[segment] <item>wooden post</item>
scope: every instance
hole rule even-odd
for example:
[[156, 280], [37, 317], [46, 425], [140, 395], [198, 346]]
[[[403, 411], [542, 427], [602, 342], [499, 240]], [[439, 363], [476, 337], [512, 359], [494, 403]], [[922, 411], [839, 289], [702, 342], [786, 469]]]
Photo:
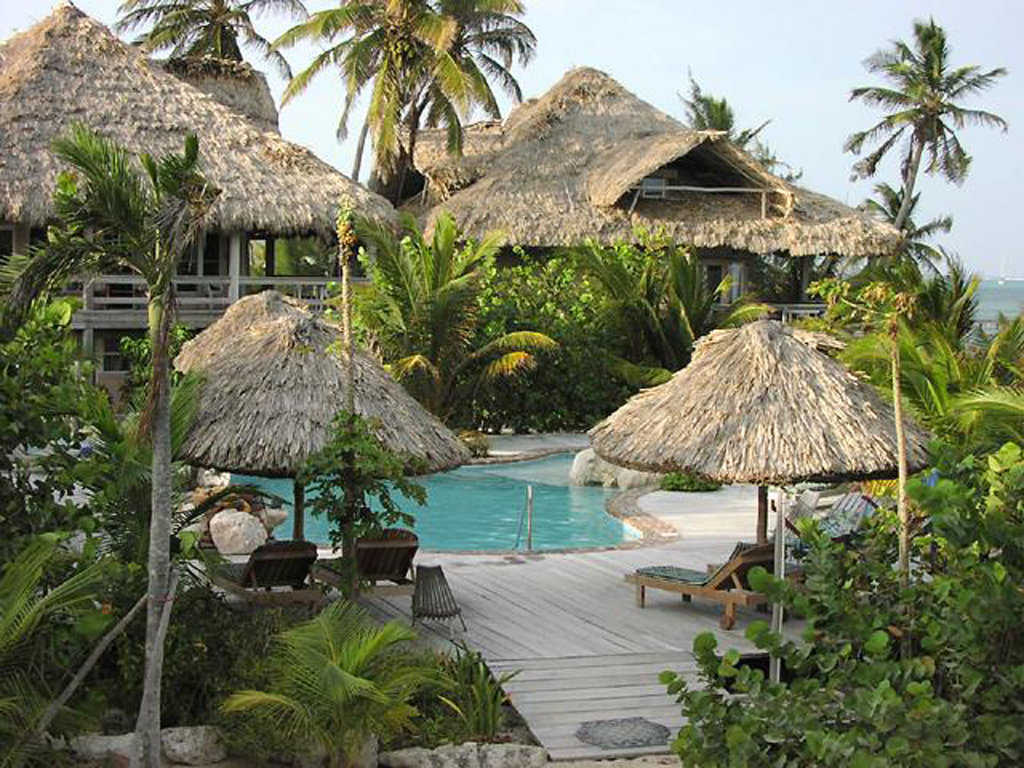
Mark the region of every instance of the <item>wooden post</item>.
[[757, 518], [756, 539], [757, 543], [765, 543], [767, 539], [768, 498], [768, 487], [760, 485], [757, 490]]
[[[785, 579], [785, 525], [787, 501], [784, 492], [780, 489], [778, 496], [776, 531], [774, 543], [774, 576], [779, 579]], [[779, 601], [773, 604], [771, 624], [771, 631], [781, 635], [783, 619], [783, 606]], [[781, 661], [779, 657], [772, 656], [769, 663], [771, 683], [779, 683], [781, 678]]]
[[231, 232], [229, 240], [229, 300], [232, 304], [240, 298], [240, 287], [239, 280], [241, 267], [242, 234], [238, 232]]
[[293, 485], [293, 540], [298, 541], [304, 540], [304, 485], [296, 479]]

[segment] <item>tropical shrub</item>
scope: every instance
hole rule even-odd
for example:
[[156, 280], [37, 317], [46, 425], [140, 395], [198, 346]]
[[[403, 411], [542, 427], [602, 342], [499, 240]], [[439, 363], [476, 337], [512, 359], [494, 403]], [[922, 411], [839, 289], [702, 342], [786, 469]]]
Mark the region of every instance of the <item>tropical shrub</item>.
[[504, 706], [508, 701], [502, 687], [518, 673], [505, 673], [495, 678], [480, 653], [460, 644], [452, 656], [443, 657], [441, 663], [442, 694], [440, 700], [455, 713], [462, 725], [461, 738], [474, 741], [495, 739], [503, 723]]
[[48, 585], [45, 581], [47, 568], [58, 553], [62, 538], [53, 534], [45, 534], [34, 539], [7, 561], [0, 576], [0, 766], [18, 766], [38, 755], [43, 742], [35, 731], [52, 695], [48, 681], [54, 671], [38, 663], [40, 659], [35, 649], [46, 642], [44, 635], [51, 631], [50, 624], [61, 620], [75, 624], [89, 621], [98, 613], [92, 598], [102, 570], [100, 564], [83, 565], [57, 583]]
[[556, 341], [557, 347], [545, 353], [543, 364], [522, 372], [514, 378], [494, 381], [457, 412], [457, 421], [493, 432], [507, 427], [517, 432], [585, 430], [620, 406], [635, 390], [614, 375], [610, 353], [619, 357], [628, 351], [621, 337], [603, 322], [603, 301], [600, 291], [580, 269], [569, 253], [543, 259], [516, 248], [512, 262], [489, 266], [478, 301], [480, 309], [479, 346], [491, 338], [535, 328]]
[[87, 484], [101, 468], [101, 462], [88, 454], [94, 413], [106, 406], [107, 394], [90, 382], [91, 366], [81, 358], [69, 327], [74, 304], [61, 300], [48, 305], [35, 303], [26, 321], [0, 344], [0, 475], [0, 561], [6, 562], [36, 534], [92, 528], [90, 516], [71, 501], [76, 487]]
[[670, 472], [663, 477], [660, 483], [660, 489], [664, 491], [689, 492], [708, 492], [718, 490], [722, 484], [696, 474], [684, 472]]
[[592, 240], [573, 250], [580, 268], [603, 292], [605, 322], [628, 340], [627, 358], [616, 358], [616, 370], [632, 384], [662, 383], [673, 372], [688, 364], [696, 340], [716, 327], [737, 324], [761, 317], [769, 309], [764, 305], [742, 301], [725, 308], [720, 306], [732, 283], [728, 276], [715, 287], [710, 287], [695, 249], [675, 244], [667, 236], [637, 231], [638, 245], [623, 241], [607, 248]]
[[533, 330], [521, 330], [481, 340], [477, 333], [480, 322], [478, 301], [486, 277], [503, 240], [498, 233], [490, 233], [479, 243], [468, 241], [462, 244], [453, 218], [443, 214], [436, 219], [432, 239], [426, 239], [411, 218], [404, 219], [401, 239], [389, 228], [373, 222], [359, 221], [356, 229], [368, 248], [360, 251], [360, 260], [372, 282], [354, 296], [355, 319], [371, 347], [378, 349], [392, 372], [427, 409], [444, 420], [450, 419], [458, 407], [494, 381], [521, 373], [537, 364], [536, 352], [551, 350], [558, 345], [549, 337]]
[[802, 537], [809, 547], [803, 587], [773, 579], [762, 570], [751, 574], [751, 584], [807, 618], [802, 642], [788, 641], [770, 632], [765, 622], [752, 623], [746, 635], [759, 647], [781, 658], [785, 674], [781, 683], [773, 684], [732, 650], [719, 656], [713, 635], [699, 635], [694, 644], [702, 686], [692, 687], [669, 671], [662, 678], [688, 718], [674, 745], [684, 763], [712, 766], [817, 765], [884, 766], [1018, 766], [1024, 750], [1024, 641], [1018, 629], [1024, 618], [1024, 472], [1024, 455], [1018, 445], [1008, 444], [989, 457], [957, 459], [952, 452], [940, 455], [938, 482], [912, 481], [910, 494], [921, 513], [913, 546], [913, 572], [905, 589], [893, 564], [897, 555], [898, 526], [890, 510], [876, 513], [853, 547], [834, 542], [810, 520], [800, 522]]
[[414, 662], [416, 657], [402, 651], [415, 637], [411, 630], [395, 621], [381, 626], [373, 623], [360, 608], [341, 600], [328, 606], [320, 615], [279, 635], [270, 659], [270, 681], [265, 690], [242, 690], [229, 697], [222, 706], [225, 713], [240, 713], [292, 740], [297, 753], [325, 755], [330, 766], [346, 766], [363, 748], [369, 739], [406, 728], [417, 712], [409, 702], [418, 689], [428, 681], [429, 670]]
[[[300, 477], [314, 495], [307, 507], [315, 514], [324, 516], [331, 523], [330, 540], [336, 546], [341, 545], [346, 536], [358, 537], [377, 533], [382, 529], [396, 525], [411, 526], [415, 520], [395, 502], [395, 492], [422, 505], [426, 500], [426, 490], [405, 476], [410, 467], [410, 460], [385, 447], [365, 419], [355, 414], [340, 412], [335, 419], [332, 436], [321, 450], [307, 460]], [[376, 506], [369, 506], [371, 498]]]
[[[148, 336], [124, 336], [119, 341], [119, 349], [129, 363], [129, 371], [124, 391], [125, 399], [138, 408], [144, 407], [144, 401], [152, 370], [152, 342]], [[176, 324], [170, 330], [168, 336], [168, 357], [172, 360], [176, 357], [183, 344], [191, 338], [194, 332], [185, 326]], [[172, 387], [181, 381], [183, 375], [172, 369], [171, 374]]]

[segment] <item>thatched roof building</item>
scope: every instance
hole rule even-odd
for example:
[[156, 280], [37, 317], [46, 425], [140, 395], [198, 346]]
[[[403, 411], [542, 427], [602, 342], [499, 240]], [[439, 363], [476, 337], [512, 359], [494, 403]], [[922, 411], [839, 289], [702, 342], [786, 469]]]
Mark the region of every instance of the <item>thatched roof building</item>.
[[44, 224], [52, 212], [52, 194], [60, 166], [50, 150], [52, 140], [78, 121], [110, 136], [131, 150], [160, 154], [180, 150], [186, 133], [198, 133], [204, 172], [223, 191], [211, 215], [211, 227], [225, 231], [262, 231], [293, 234], [333, 231], [339, 196], [348, 195], [362, 214], [389, 221], [394, 214], [388, 202], [353, 182], [302, 147], [286, 141], [149, 61], [143, 54], [120, 40], [106, 27], [66, 2], [36, 25], [0, 44], [0, 220], [35, 226]]
[[[237, 300], [218, 321], [185, 344], [174, 363], [178, 371], [201, 373], [203, 380], [197, 414], [179, 456], [190, 463], [235, 472], [292, 478], [308, 456], [323, 446], [329, 435], [332, 421], [345, 402], [345, 363], [340, 351], [340, 329], [311, 314], [299, 301], [269, 291]], [[469, 459], [464, 445], [435, 417], [428, 412], [369, 355], [359, 351], [355, 356], [355, 411], [379, 424], [377, 434], [388, 447], [423, 461], [431, 472], [451, 468]]]
[[159, 60], [151, 59], [152, 63], [212, 97], [219, 103], [244, 116], [261, 130], [279, 133], [279, 117], [276, 105], [265, 75], [246, 62], [238, 62], [204, 56]]
[[589, 68], [572, 69], [544, 95], [515, 109], [502, 124], [486, 123], [468, 128], [464, 155], [456, 158], [444, 152], [444, 135], [428, 131], [419, 138], [414, 162], [427, 183], [428, 221], [442, 209], [450, 211], [468, 234], [478, 237], [489, 230], [503, 230], [511, 243], [536, 247], [571, 245], [591, 236], [604, 242], [631, 238], [637, 225], [652, 231], [662, 227], [676, 240], [707, 249], [721, 247], [756, 254], [783, 252], [793, 256], [832, 254], [855, 257], [886, 252], [899, 238], [891, 226], [824, 196], [793, 186], [774, 176], [718, 132], [693, 131], [631, 93], [605, 73]]
[[[776, 321], [761, 320], [739, 328], [713, 332], [699, 340], [692, 361], [668, 382], [640, 393], [589, 432], [593, 447], [600, 456], [613, 463], [644, 471], [689, 471], [721, 481], [782, 486], [799, 481], [835, 481], [895, 476], [897, 467], [894, 411], [869, 384], [857, 378], [845, 366], [813, 348], [820, 341], [812, 336], [800, 336]], [[926, 434], [910, 422], [906, 423], [908, 462], [912, 472], [927, 465]]]

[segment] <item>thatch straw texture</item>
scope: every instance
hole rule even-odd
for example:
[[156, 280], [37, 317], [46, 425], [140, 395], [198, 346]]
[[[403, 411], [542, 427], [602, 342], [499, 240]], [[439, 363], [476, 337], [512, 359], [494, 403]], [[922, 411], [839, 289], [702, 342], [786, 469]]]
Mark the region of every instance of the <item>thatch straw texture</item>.
[[[778, 179], [717, 132], [695, 132], [633, 95], [608, 75], [590, 68], [572, 69], [541, 98], [523, 104], [509, 115], [498, 138], [493, 123], [468, 128], [468, 154], [458, 159], [444, 153], [442, 132], [422, 132], [417, 145], [416, 165], [428, 180], [434, 207], [427, 215], [428, 222], [442, 210], [449, 210], [469, 236], [479, 237], [489, 230], [502, 230], [512, 243], [539, 248], [575, 244], [591, 236], [603, 242], [632, 238], [636, 226], [652, 230], [663, 227], [674, 240], [708, 248], [724, 246], [753, 253], [784, 252], [794, 256], [828, 254], [861, 256], [886, 252], [898, 241], [898, 232], [887, 224], [818, 194], [808, 193]], [[698, 186], [744, 186], [768, 190], [769, 216], [762, 219], [760, 194], [680, 193], [679, 199], [640, 199], [631, 214], [632, 189], [652, 172], [681, 161], [707, 169], [711, 183]], [[716, 174], [724, 183], [714, 184]]]
[[[609, 462], [643, 471], [690, 471], [724, 482], [779, 485], [802, 481], [833, 481], [894, 476], [896, 472], [895, 422], [891, 408], [874, 389], [837, 362], [799, 339], [789, 328], [775, 321], [761, 320], [736, 329], [714, 331], [699, 342], [691, 363], [666, 383], [640, 393], [589, 432], [594, 450]], [[927, 435], [909, 421], [906, 425], [909, 467], [913, 470], [925, 467]]]
[[205, 56], [178, 59], [158, 60], [151, 59], [152, 63], [212, 97], [219, 103], [244, 116], [261, 130], [279, 132], [278, 114], [275, 102], [264, 74], [252, 68], [248, 63], [229, 61]]
[[266, 230], [277, 234], [333, 231], [339, 196], [348, 195], [359, 213], [378, 220], [391, 221], [394, 212], [387, 201], [356, 184], [314, 156], [311, 152], [259, 127], [206, 94], [149, 62], [141, 53], [120, 41], [110, 30], [67, 3], [39, 23], [0, 45], [0, 219], [41, 226], [52, 214], [52, 193], [60, 166], [51, 151], [51, 142], [77, 121], [106, 134], [131, 150], [162, 154], [180, 150], [187, 132], [198, 133], [204, 173], [223, 191], [211, 215], [211, 226], [223, 230]]
[[[323, 446], [329, 436], [331, 423], [345, 401], [345, 363], [340, 348], [340, 329], [309, 313], [300, 302], [270, 290], [235, 302], [219, 320], [184, 345], [174, 363], [179, 372], [197, 371], [203, 378], [197, 415], [179, 457], [191, 463], [227, 471], [273, 476], [293, 477], [308, 456]], [[388, 447], [424, 461], [431, 472], [451, 468], [468, 460], [468, 451], [452, 433], [403, 389], [372, 357], [360, 351], [355, 355], [355, 411], [378, 424], [377, 434]]]

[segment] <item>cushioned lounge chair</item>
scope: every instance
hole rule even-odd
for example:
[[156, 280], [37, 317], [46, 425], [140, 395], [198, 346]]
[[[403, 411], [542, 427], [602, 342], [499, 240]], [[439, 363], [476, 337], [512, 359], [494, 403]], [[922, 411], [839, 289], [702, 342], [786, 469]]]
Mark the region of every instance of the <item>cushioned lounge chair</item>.
[[727, 561], [710, 573], [673, 566], [657, 566], [641, 568], [626, 576], [624, 580], [635, 585], [637, 603], [643, 609], [646, 599], [646, 588], [680, 593], [684, 602], [690, 602], [694, 596], [724, 604], [724, 611], [720, 623], [723, 629], [731, 629], [735, 622], [736, 605], [752, 606], [767, 603], [767, 595], [749, 590], [746, 574], [755, 566], [762, 566], [770, 570], [773, 562], [773, 543], [759, 544], [738, 543]]
[[302, 541], [271, 541], [257, 548], [246, 563], [230, 563], [221, 565], [212, 571], [211, 580], [218, 587], [249, 602], [263, 604], [307, 603], [313, 605], [318, 605], [323, 602], [323, 592], [309, 585], [310, 569], [317, 559], [317, 549], [314, 543]]
[[[419, 546], [418, 538], [413, 532], [403, 529], [385, 529], [379, 537], [358, 539], [355, 546], [356, 566], [360, 583], [370, 585], [360, 591], [373, 594], [412, 594], [414, 587], [413, 561]], [[314, 578], [336, 587], [340, 588], [345, 577], [338, 559], [319, 561], [313, 570]]]

